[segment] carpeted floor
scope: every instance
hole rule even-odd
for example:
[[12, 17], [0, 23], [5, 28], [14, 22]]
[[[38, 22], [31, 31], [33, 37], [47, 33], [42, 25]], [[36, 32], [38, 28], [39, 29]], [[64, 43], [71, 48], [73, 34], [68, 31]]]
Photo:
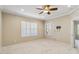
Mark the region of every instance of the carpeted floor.
[[69, 44], [62, 42], [51, 39], [38, 39], [40, 40], [36, 40], [23, 43], [12, 45], [4, 47], [3, 48], [2, 53], [11, 54], [70, 54], [79, 53], [75, 48], [71, 48]]

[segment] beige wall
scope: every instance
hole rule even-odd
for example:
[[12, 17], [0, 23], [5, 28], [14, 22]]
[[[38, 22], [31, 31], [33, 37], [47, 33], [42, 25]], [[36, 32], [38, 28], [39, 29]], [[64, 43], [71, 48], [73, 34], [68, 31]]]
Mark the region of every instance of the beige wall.
[[0, 49], [1, 51], [1, 46], [2, 34], [2, 21], [1, 14], [1, 10], [0, 12]]
[[[3, 37], [2, 44], [3, 46], [17, 43], [21, 42], [30, 41], [28, 40], [33, 40], [41, 38], [45, 37], [44, 36], [44, 25], [43, 27], [44, 24], [42, 20], [38, 20], [33, 18], [26, 17], [22, 17], [9, 14], [5, 13], [2, 14], [3, 18]], [[29, 37], [22, 38], [21, 35], [21, 30], [20, 29], [21, 25], [20, 27], [21, 23], [20, 25], [21, 21], [23, 21], [36, 22], [38, 25], [38, 35], [37, 36]]]
[[[71, 37], [71, 18], [68, 16], [65, 16], [61, 17], [53, 19], [47, 21], [45, 22], [49, 23], [47, 22], [52, 23], [52, 28], [51, 33], [52, 33], [49, 37], [49, 38], [53, 38], [57, 40], [65, 42], [70, 43]], [[60, 31], [58, 31], [56, 30], [56, 26], [61, 26], [62, 27]]]
[[[46, 38], [44, 36], [44, 21], [35, 19], [34, 18], [24, 17], [17, 16], [5, 13], [2, 14], [3, 20], [3, 25], [2, 23], [3, 27], [3, 37], [2, 44], [3, 46], [17, 43], [21, 42], [25, 42], [26, 41], [38, 39], [42, 38]], [[53, 34], [47, 37], [49, 37], [53, 38], [57, 40], [62, 41], [69, 43], [70, 43], [71, 39], [71, 20], [70, 16], [65, 16], [61, 17], [53, 19], [46, 21], [48, 24], [48, 22], [52, 23], [54, 27], [52, 27], [51, 33]], [[38, 36], [30, 37], [28, 37], [22, 38], [20, 34], [20, 25], [21, 21], [25, 21], [34, 22], [38, 23], [39, 27], [38, 25], [38, 29], [39, 35]], [[60, 25], [62, 27], [60, 31], [57, 31], [56, 28], [57, 25]]]
[[79, 8], [77, 8], [70, 16], [72, 20], [71, 21], [72, 25], [71, 23], [71, 32], [72, 36], [71, 34], [72, 41], [72, 45], [74, 48], [75, 44], [74, 43], [75, 39], [74, 26], [74, 21], [79, 21]]

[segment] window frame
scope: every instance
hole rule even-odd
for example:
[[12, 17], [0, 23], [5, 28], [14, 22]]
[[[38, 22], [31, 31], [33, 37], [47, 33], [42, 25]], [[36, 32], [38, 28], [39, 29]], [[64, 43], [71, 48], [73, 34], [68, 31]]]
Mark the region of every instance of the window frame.
[[[33, 36], [37, 36], [38, 34], [38, 24], [34, 22], [21, 21], [21, 37], [26, 37]], [[25, 27], [23, 30], [23, 26]], [[35, 27], [32, 26], [36, 25], [35, 26]], [[35, 31], [32, 30], [35, 29]], [[24, 23], [25, 24], [23, 24], [23, 23]], [[27, 33], [28, 32], [30, 33]]]

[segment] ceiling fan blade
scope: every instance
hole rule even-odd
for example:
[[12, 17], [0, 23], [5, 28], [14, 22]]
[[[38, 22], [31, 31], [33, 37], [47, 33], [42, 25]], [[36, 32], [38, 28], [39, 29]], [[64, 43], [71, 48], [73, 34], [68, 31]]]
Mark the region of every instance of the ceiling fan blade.
[[36, 9], [40, 10], [44, 10], [41, 8], [36, 8]]
[[46, 13], [50, 15], [52, 13], [48, 12]]
[[43, 5], [42, 8], [45, 9], [46, 7], [46, 5]]
[[50, 8], [50, 11], [58, 10], [58, 8]]
[[44, 13], [43, 12], [43, 11], [39, 13], [40, 14]]

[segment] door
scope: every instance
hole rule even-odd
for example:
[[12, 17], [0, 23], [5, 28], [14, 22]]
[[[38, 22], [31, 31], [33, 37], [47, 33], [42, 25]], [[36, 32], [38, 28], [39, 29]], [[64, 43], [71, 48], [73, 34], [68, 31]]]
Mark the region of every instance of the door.
[[79, 21], [74, 21], [74, 29], [75, 39], [79, 40]]
[[75, 41], [74, 42], [74, 46], [75, 48], [79, 48], [79, 21], [74, 21], [74, 35], [75, 33], [74, 37], [75, 35], [74, 39]]

